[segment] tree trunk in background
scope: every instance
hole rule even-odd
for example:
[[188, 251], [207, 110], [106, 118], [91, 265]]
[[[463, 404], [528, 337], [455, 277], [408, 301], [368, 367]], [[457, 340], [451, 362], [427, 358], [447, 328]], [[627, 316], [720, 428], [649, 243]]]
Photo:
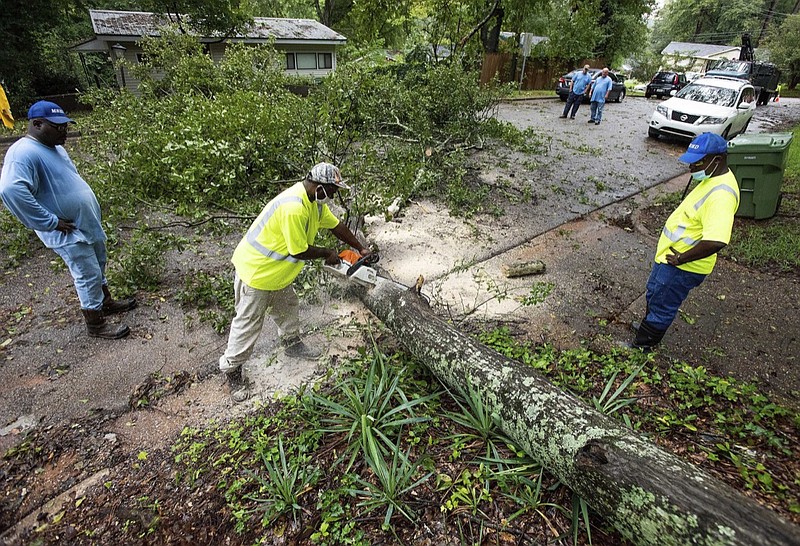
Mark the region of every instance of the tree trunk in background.
[[761, 29], [754, 47], [758, 47], [758, 46], [762, 39], [766, 37], [766, 34], [769, 24], [771, 21], [776, 4], [778, 0], [771, 0], [769, 8], [765, 14], [763, 23]]
[[425, 301], [415, 292], [393, 282], [379, 279], [377, 286], [368, 290], [361, 287], [353, 288], [363, 302], [396, 336], [409, 351], [427, 365], [442, 383], [457, 391], [466, 392], [469, 384], [481, 396], [505, 433], [579, 495], [600, 515], [636, 544], [657, 546], [692, 544], [758, 546], [800, 544], [800, 529], [689, 463], [659, 448], [616, 421], [591, 409], [575, 397], [558, 389], [531, 368], [509, 359], [486, 347], [435, 316]]
[[493, 9], [489, 21], [493, 21], [492, 25], [488, 22], [480, 29], [480, 35], [484, 50], [484, 53], [497, 53], [499, 49], [500, 34], [504, 16], [504, 9], [500, 6], [498, 1], [497, 6]]

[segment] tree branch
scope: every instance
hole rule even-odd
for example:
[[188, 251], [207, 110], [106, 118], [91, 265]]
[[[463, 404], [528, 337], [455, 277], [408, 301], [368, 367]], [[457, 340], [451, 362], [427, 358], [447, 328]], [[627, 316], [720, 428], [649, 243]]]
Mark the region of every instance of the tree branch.
[[471, 38], [483, 27], [484, 27], [495, 13], [499, 5], [501, 0], [495, 0], [493, 7], [480, 23], [475, 27], [463, 38], [459, 42], [456, 49], [462, 49]]

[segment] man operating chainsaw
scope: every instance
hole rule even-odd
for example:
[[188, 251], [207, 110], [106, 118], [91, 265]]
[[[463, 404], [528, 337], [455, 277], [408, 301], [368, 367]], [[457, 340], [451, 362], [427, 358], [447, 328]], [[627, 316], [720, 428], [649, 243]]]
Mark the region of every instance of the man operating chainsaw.
[[337, 265], [341, 261], [336, 250], [313, 245], [319, 228], [327, 228], [340, 240], [356, 250], [361, 258], [370, 255], [371, 251], [364, 247], [347, 227], [334, 216], [327, 205], [340, 189], [348, 189], [337, 166], [327, 163], [319, 163], [312, 168], [303, 181], [296, 184], [279, 194], [266, 205], [235, 249], [232, 259], [235, 269], [235, 316], [232, 322], [226, 351], [219, 359], [219, 368], [227, 376], [233, 400], [239, 402], [246, 400], [249, 394], [247, 382], [243, 379], [241, 367], [251, 354], [262, 329], [264, 318], [267, 313], [275, 321], [286, 356], [310, 359], [318, 359], [322, 352], [305, 344], [300, 337], [299, 303], [292, 284], [307, 260], [324, 259], [326, 265]]

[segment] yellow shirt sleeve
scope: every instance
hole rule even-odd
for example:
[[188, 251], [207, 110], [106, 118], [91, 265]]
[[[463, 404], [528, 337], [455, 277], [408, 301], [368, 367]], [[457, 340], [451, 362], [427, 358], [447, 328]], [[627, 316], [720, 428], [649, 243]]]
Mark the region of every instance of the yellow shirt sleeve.
[[319, 227], [327, 229], [332, 229], [336, 227], [339, 223], [338, 218], [332, 213], [327, 205], [322, 205], [322, 211], [320, 217], [320, 222]]

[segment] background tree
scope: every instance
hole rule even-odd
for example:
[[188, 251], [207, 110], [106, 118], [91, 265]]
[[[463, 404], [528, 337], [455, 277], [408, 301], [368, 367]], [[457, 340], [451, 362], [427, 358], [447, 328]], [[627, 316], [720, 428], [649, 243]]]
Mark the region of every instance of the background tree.
[[646, 47], [648, 35], [645, 16], [652, 10], [652, 0], [549, 0], [551, 1], [515, 6], [514, 14], [525, 11], [526, 30], [535, 34], [547, 36], [548, 40], [542, 49], [547, 57], [567, 60], [573, 63], [589, 58], [598, 58], [613, 66], [619, 64], [624, 58]]
[[[544, 10], [540, 18], [542, 22], [535, 32], [548, 36], [548, 40], [544, 47], [546, 56], [553, 58], [565, 58], [573, 64], [582, 59], [593, 57], [599, 30], [597, 24], [600, 14], [597, 4], [591, 0], [584, 2], [569, 0], [557, 0], [548, 4]], [[546, 27], [541, 27], [545, 21]]]
[[771, 33], [766, 41], [765, 46], [769, 49], [771, 61], [777, 64], [784, 69], [788, 71], [787, 77], [790, 90], [794, 89], [800, 81], [800, 46], [800, 14], [796, 14], [785, 18], [782, 24]]
[[251, 0], [250, 4], [253, 15], [257, 17], [292, 18], [304, 18], [311, 19], [316, 18], [317, 14], [313, 3], [306, 0]]
[[89, 83], [84, 75], [77, 57], [68, 51], [68, 47], [90, 36], [92, 32], [87, 10], [97, 7], [97, 3], [78, 0], [4, 0], [0, 22], [0, 75], [12, 106], [12, 111], [22, 115], [36, 96], [74, 92], [78, 89], [85, 89]]
[[217, 36], [223, 38], [231, 35], [242, 29], [252, 22], [252, 13], [248, 4], [237, 0], [141, 0], [142, 10], [165, 14], [185, 32], [194, 32], [208, 36]]
[[336, 28], [355, 44], [368, 44], [381, 43], [386, 47], [397, 49], [403, 48], [413, 25], [412, 14], [413, 0], [363, 0], [352, 3], [351, 7]]
[[762, 33], [781, 25], [786, 15], [797, 9], [797, 0], [762, 0], [754, 2], [750, 0], [669, 0], [660, 11], [655, 21], [653, 31], [653, 49], [659, 52], [671, 41], [678, 41], [724, 45], [741, 45], [741, 36], [745, 33], [751, 33], [754, 45], [758, 46]]
[[353, 0], [314, 0], [314, 6], [317, 14], [317, 18], [322, 24], [333, 28], [337, 26], [340, 21], [342, 21], [353, 7]]
[[605, 59], [607, 64], [618, 65], [623, 59], [646, 43], [647, 35], [646, 17], [655, 3], [651, 0], [601, 0], [599, 4], [599, 11], [600, 15], [597, 26], [596, 41], [594, 48], [594, 57]]

